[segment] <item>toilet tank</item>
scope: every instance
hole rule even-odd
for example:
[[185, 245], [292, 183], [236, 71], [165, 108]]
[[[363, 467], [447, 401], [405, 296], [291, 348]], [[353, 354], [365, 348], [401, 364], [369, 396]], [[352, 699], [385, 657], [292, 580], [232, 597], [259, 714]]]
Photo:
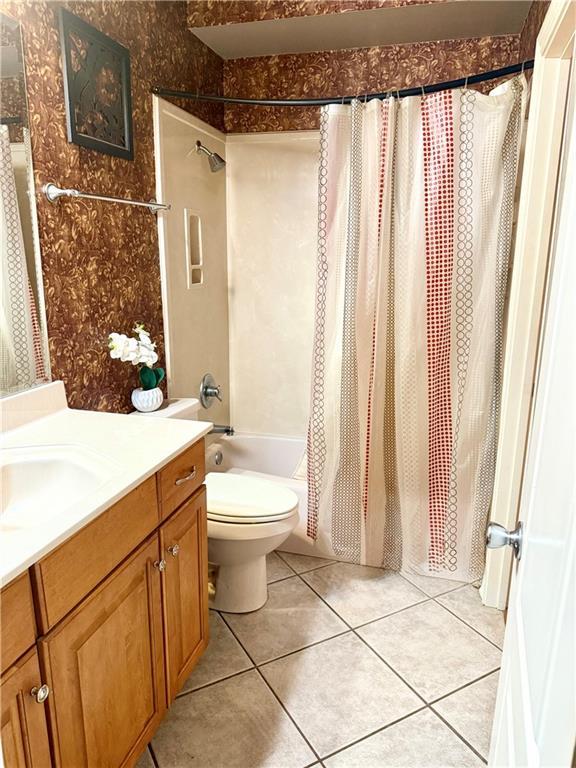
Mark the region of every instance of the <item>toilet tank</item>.
[[198, 420], [198, 416], [200, 409], [200, 403], [198, 399], [194, 398], [171, 398], [165, 400], [159, 409], [155, 411], [146, 413], [142, 413], [138, 411], [133, 411], [131, 415], [136, 415], [150, 417], [156, 417], [171, 418], [189, 420]]

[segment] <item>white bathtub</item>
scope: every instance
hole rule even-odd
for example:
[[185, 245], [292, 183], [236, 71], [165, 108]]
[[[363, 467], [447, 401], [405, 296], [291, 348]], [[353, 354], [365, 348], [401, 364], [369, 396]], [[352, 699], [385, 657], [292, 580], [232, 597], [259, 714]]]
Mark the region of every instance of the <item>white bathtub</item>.
[[[290, 488], [297, 494], [299, 501], [299, 523], [293, 532], [282, 546], [282, 550], [302, 554], [316, 556], [320, 554], [315, 548], [314, 543], [306, 536], [307, 484], [305, 480], [296, 479], [292, 477], [302, 458], [305, 448], [305, 439], [264, 435], [255, 435], [239, 433], [231, 437], [220, 435], [211, 436], [207, 449], [207, 472], [220, 471], [247, 474], [280, 483]], [[214, 461], [214, 455], [217, 450], [221, 451], [223, 460], [218, 467]]]

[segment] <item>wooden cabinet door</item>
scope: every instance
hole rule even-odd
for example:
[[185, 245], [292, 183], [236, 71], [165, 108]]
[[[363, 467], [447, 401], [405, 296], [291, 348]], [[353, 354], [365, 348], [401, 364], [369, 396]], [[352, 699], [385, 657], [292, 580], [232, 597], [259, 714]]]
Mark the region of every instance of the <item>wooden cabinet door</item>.
[[160, 537], [162, 557], [167, 563], [163, 574], [163, 586], [167, 683], [169, 702], [175, 697], [206, 647], [208, 640], [208, 586], [206, 492], [204, 486], [160, 528]]
[[1, 736], [3, 764], [6, 768], [50, 768], [51, 764], [45, 708], [46, 703], [38, 703], [31, 693], [32, 688], [39, 688], [42, 684], [37, 653], [35, 647], [25, 655], [2, 675], [0, 682], [1, 716]]
[[67, 617], [39, 641], [41, 656], [52, 692], [48, 701], [56, 765], [65, 768], [117, 768], [133, 764], [158, 726], [166, 709], [163, 651], [160, 573], [158, 569], [158, 539], [155, 535], [117, 569]]

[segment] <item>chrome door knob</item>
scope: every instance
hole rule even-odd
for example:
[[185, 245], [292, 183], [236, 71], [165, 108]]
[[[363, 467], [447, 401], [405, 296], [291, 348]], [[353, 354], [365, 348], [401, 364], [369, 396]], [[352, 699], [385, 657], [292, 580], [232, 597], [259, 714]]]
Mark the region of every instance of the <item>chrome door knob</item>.
[[496, 523], [489, 522], [486, 533], [486, 547], [493, 549], [508, 546], [513, 548], [516, 559], [520, 561], [522, 550], [523, 524], [519, 521], [517, 526], [513, 531], [509, 531], [501, 525]]
[[37, 703], [44, 703], [48, 697], [50, 692], [49, 686], [45, 684], [40, 685], [42, 686], [35, 686], [31, 689], [30, 694], [35, 699]]
[[177, 557], [179, 553], [180, 549], [180, 547], [177, 543], [168, 547], [167, 550], [173, 557]]

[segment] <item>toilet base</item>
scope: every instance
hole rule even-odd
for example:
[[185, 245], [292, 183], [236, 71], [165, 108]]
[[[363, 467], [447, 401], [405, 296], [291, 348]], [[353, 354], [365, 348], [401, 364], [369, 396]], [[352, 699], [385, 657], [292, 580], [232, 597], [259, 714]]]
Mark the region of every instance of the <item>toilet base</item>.
[[266, 603], [268, 596], [267, 584], [266, 555], [253, 558], [248, 562], [229, 565], [219, 565], [215, 585], [216, 591], [215, 596], [210, 602], [210, 607], [216, 610], [232, 613], [244, 613], [258, 610]]

